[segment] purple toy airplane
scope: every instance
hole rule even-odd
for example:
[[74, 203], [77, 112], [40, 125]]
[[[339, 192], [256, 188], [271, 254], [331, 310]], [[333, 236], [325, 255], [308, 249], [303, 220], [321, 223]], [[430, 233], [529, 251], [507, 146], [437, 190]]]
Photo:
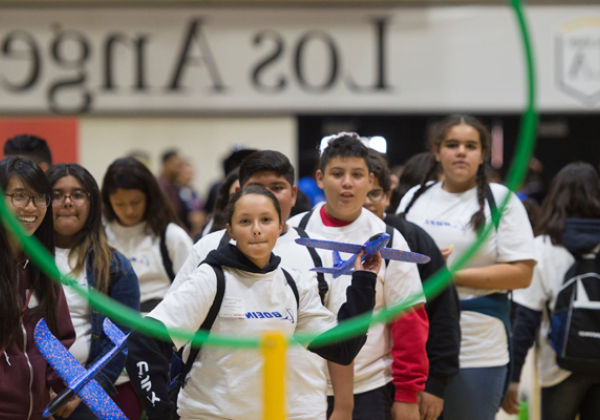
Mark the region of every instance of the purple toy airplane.
[[[424, 264], [430, 262], [430, 257], [421, 254], [393, 249], [385, 248], [391, 236], [386, 233], [380, 233], [373, 236], [366, 242], [362, 245], [345, 243], [341, 242], [303, 238], [296, 239], [296, 243], [307, 247], [324, 249], [333, 251], [334, 268], [316, 267], [310, 270], [319, 272], [332, 274], [334, 278], [338, 277], [345, 274], [350, 274], [354, 268], [354, 262], [359, 252], [364, 249], [363, 261], [380, 251], [383, 260], [395, 260], [420, 264]], [[340, 252], [355, 254], [345, 261], [340, 257]]]
[[125, 344], [127, 338], [107, 317], [103, 324], [104, 330], [115, 346], [87, 371], [55, 337], [50, 332], [44, 319], [39, 320], [34, 332], [34, 340], [40, 352], [50, 365], [67, 384], [66, 388], [54, 399], [50, 403], [44, 412], [43, 417], [48, 417], [55, 413], [77, 394], [99, 420], [128, 420], [125, 416], [97, 382], [93, 378], [116, 354], [127, 351]]

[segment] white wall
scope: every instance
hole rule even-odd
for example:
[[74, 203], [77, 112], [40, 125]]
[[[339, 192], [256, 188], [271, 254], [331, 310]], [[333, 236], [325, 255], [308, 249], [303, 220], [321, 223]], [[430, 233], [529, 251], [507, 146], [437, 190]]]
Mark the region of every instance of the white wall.
[[133, 149], [143, 149], [152, 155], [152, 168], [156, 174], [160, 169], [160, 156], [165, 149], [173, 147], [178, 148], [184, 156], [191, 160], [196, 170], [195, 179], [195, 186], [203, 196], [214, 181], [222, 176], [222, 159], [228, 155], [232, 145], [241, 143], [250, 148], [278, 150], [288, 156], [292, 162], [296, 165], [296, 139], [297, 135], [296, 122], [294, 117], [271, 118], [256, 118], [81, 118], [80, 123], [80, 161], [95, 177], [100, 185], [106, 169], [112, 161], [125, 155]]

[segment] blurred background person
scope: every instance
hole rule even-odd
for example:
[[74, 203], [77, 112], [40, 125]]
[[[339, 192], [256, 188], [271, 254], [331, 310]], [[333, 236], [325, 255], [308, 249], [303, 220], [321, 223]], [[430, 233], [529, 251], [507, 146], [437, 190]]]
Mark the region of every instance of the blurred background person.
[[157, 180], [160, 187], [166, 194], [170, 201], [177, 217], [182, 220], [184, 205], [179, 194], [179, 188], [177, 185], [177, 181], [182, 165], [182, 160], [177, 150], [171, 149], [164, 152], [162, 156], [162, 168], [161, 173]]
[[192, 186], [192, 182], [194, 178], [194, 169], [192, 163], [187, 160], [182, 160], [180, 171], [176, 179], [176, 184], [179, 189], [179, 196], [182, 203], [182, 211], [181, 220], [187, 228], [191, 235], [193, 237], [200, 233], [206, 222], [206, 213], [203, 207], [204, 204]]

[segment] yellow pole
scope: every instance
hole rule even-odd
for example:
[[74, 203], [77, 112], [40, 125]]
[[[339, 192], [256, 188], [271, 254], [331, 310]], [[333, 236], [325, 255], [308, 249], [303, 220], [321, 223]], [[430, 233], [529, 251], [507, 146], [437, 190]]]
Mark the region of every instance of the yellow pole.
[[283, 334], [276, 332], [270, 332], [263, 335], [262, 348], [264, 359], [264, 420], [285, 420], [285, 357], [287, 346], [287, 342]]

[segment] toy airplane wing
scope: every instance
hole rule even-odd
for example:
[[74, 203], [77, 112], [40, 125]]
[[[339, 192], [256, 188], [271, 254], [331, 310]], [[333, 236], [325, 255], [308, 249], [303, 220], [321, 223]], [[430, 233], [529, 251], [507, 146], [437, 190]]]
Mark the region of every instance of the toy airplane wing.
[[396, 260], [400, 261], [420, 264], [424, 264], [429, 262], [431, 258], [428, 256], [422, 254], [394, 249], [385, 248], [380, 251], [381, 255], [384, 260]]
[[[127, 337], [118, 327], [107, 318], [105, 318], [103, 324], [103, 329], [105, 333], [112, 342], [117, 346], [121, 345]], [[127, 353], [127, 348], [125, 347], [123, 352]]]
[[323, 240], [319, 240], [307, 238], [298, 238], [294, 241], [299, 244], [307, 247], [323, 249], [353, 254], [358, 254], [362, 250], [363, 246], [361, 245], [339, 242]]
[[67, 387], [51, 402], [43, 413], [44, 418], [53, 414], [76, 395], [81, 399], [100, 420], [110, 420], [114, 419], [127, 420], [125, 416], [97, 382], [92, 378], [117, 352], [123, 350], [115, 347], [88, 371], [84, 368], [49, 330], [44, 319], [41, 319], [36, 326], [34, 333], [34, 340], [40, 352], [59, 376], [67, 383]]

